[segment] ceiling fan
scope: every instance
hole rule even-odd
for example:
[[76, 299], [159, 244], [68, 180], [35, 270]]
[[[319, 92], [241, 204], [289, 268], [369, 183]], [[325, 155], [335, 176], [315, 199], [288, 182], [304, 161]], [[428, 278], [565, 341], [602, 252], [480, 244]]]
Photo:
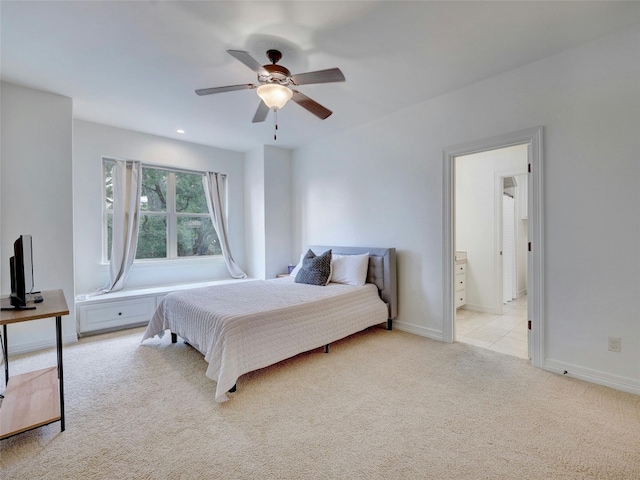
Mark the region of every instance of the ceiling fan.
[[292, 100], [299, 105], [323, 120], [330, 116], [333, 112], [290, 86], [294, 86], [345, 81], [345, 77], [338, 68], [334, 68], [292, 75], [288, 69], [283, 66], [277, 64], [282, 57], [281, 51], [271, 49], [265, 52], [272, 64], [261, 65], [247, 51], [233, 50], [226, 50], [229, 54], [257, 73], [258, 84], [244, 84], [210, 88], [196, 90], [195, 93], [201, 96], [245, 89], [256, 89], [261, 101], [253, 118], [252, 123], [264, 122], [270, 109], [276, 112], [286, 104], [288, 100]]

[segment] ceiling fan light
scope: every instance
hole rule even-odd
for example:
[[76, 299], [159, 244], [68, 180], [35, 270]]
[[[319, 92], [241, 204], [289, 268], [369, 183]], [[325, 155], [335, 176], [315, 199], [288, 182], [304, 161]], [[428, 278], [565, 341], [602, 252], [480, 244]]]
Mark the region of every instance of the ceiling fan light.
[[270, 83], [262, 85], [257, 88], [257, 94], [270, 109], [275, 110], [281, 109], [293, 95], [292, 90], [282, 85]]

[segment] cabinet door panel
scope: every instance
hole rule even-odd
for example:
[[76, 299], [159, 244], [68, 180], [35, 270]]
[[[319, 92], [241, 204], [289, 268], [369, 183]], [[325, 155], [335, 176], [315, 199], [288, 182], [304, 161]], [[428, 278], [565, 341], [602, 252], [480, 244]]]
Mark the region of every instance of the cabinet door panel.
[[147, 297], [130, 300], [126, 300], [97, 303], [90, 305], [84, 305], [80, 307], [80, 332], [99, 330], [121, 326], [140, 324], [149, 321], [155, 309], [155, 297]]

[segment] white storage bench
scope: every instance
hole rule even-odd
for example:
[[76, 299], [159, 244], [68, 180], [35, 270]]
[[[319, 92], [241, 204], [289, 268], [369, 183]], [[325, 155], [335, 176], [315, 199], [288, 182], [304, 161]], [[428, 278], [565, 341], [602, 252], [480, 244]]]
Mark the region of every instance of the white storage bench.
[[91, 334], [146, 325], [150, 320], [163, 297], [172, 291], [243, 281], [247, 279], [226, 279], [216, 281], [163, 286], [119, 291], [100, 295], [78, 295], [75, 302], [79, 334]]

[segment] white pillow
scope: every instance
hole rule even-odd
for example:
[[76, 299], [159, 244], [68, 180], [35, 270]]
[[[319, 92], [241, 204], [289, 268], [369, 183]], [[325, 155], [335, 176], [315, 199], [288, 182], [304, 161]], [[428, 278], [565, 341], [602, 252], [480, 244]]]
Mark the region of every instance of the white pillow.
[[298, 272], [301, 268], [302, 267], [303, 259], [305, 255], [305, 253], [302, 253], [300, 256], [299, 262], [298, 263], [294, 268], [289, 275], [291, 277], [295, 278]]
[[339, 283], [357, 286], [362, 286], [366, 283], [369, 260], [369, 253], [354, 255], [346, 255], [332, 254], [332, 272], [330, 282]]

